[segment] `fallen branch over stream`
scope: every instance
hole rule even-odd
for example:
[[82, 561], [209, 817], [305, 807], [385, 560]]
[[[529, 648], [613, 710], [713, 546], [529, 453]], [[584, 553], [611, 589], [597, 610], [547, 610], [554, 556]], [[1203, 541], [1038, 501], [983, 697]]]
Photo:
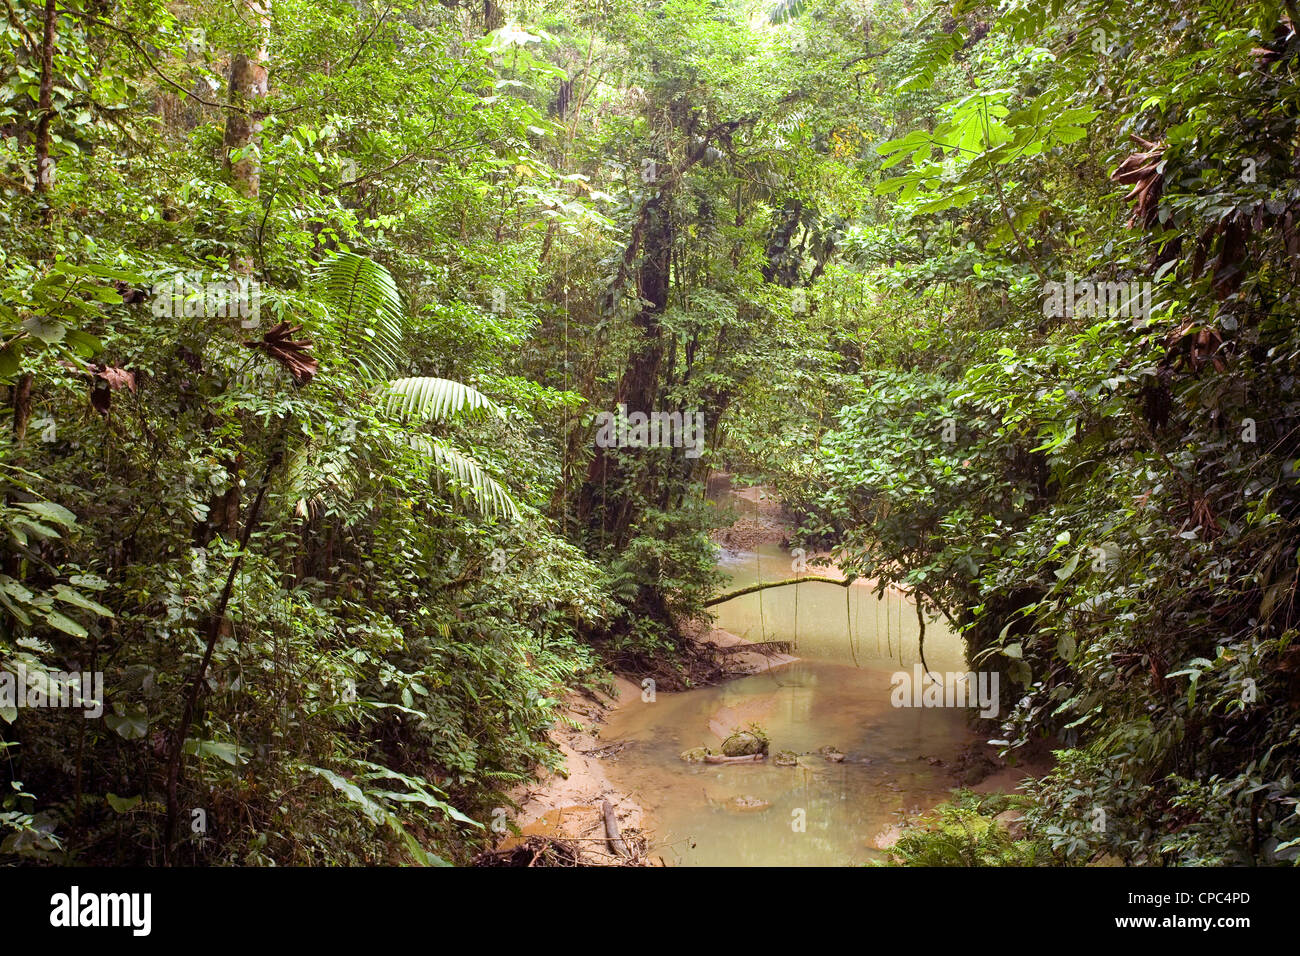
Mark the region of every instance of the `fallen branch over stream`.
[[773, 640], [761, 642], [743, 643], [731, 645], [716, 646], [716, 654], [725, 655], [753, 652], [766, 655], [783, 654], [789, 654], [792, 650], [792, 641]]
[[819, 582], [833, 584], [844, 587], [851, 585], [858, 578], [834, 578], [822, 576], [804, 576], [772, 582], [765, 582], [746, 586], [713, 598], [705, 602], [702, 606], [707, 607], [726, 602], [734, 598], [766, 589], [787, 586], [807, 582]]

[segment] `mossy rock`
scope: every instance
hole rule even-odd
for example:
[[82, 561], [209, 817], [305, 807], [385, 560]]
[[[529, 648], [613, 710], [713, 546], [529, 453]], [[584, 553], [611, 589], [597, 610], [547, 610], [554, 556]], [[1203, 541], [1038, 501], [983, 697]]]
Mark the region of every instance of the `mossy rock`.
[[722, 751], [725, 756], [732, 757], [747, 756], [757, 754], [766, 754], [768, 749], [768, 741], [756, 734], [746, 731], [740, 731], [731, 735], [722, 743]]
[[797, 766], [798, 762], [798, 757], [794, 752], [782, 750], [776, 753], [773, 761], [776, 766], [788, 767]]
[[822, 756], [829, 762], [836, 763], [842, 763], [845, 759], [845, 754], [839, 751], [833, 746], [828, 745], [819, 749], [818, 753]]
[[696, 747], [684, 751], [679, 754], [679, 758], [685, 762], [690, 763], [703, 763], [710, 750], [704, 747]]

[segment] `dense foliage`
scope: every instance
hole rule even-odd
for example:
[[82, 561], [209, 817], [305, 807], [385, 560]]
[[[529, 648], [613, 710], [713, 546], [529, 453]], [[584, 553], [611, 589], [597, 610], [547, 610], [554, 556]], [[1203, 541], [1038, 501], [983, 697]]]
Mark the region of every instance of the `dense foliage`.
[[[818, 480], [811, 491], [799, 475], [810, 533], [835, 537], [850, 567], [908, 585], [963, 627], [973, 661], [1007, 674], [1002, 742], [1010, 751], [1047, 734], [1066, 745], [1029, 818], [1070, 861], [1109, 855], [1131, 863], [1262, 863], [1295, 859], [1300, 846], [1297, 611], [1297, 327], [1295, 315], [1297, 73], [1294, 10], [1281, 3], [1024, 4], [957, 3], [932, 31], [915, 73], [895, 86], [900, 116], [917, 103], [916, 119], [877, 126], [877, 193], [898, 200], [864, 232], [859, 265], [880, 314], [908, 315], [902, 327], [885, 329], [854, 396], [805, 461]], [[1083, 282], [1106, 283], [1103, 298], [1077, 294]]]
[[[1024, 813], [1025, 842], [999, 834], [982, 807], [949, 807], [933, 826], [941, 842], [903, 844], [913, 862], [1273, 863], [1300, 853], [1297, 607], [1297, 232], [1298, 15], [1290, 0], [909, 2], [899, 0], [488, 2], [10, 0], [0, 72], [0, 364], [8, 422], [1, 438], [0, 668], [45, 683], [65, 672], [104, 672], [104, 719], [70, 708], [0, 707], [0, 853], [58, 862], [462, 862], [484, 843], [509, 787], [557, 758], [546, 732], [567, 689], [601, 683], [612, 667], [682, 681], [680, 622], [697, 615], [717, 584], [704, 486], [711, 467], [771, 481], [800, 514], [804, 543], [832, 548], [847, 571], [910, 587], [925, 611], [963, 629], [973, 665], [1006, 674], [999, 742], [1010, 753], [1046, 736], [1061, 752]], [[600, 443], [599, 412], [702, 414], [700, 453]]]

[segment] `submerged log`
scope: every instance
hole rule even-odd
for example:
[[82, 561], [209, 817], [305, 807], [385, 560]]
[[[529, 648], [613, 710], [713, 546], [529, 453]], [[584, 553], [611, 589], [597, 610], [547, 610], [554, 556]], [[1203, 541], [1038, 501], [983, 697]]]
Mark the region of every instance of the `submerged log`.
[[709, 754], [704, 757], [704, 762], [712, 764], [722, 764], [748, 762], [759, 762], [764, 760], [767, 755], [763, 753], [758, 753], [739, 756], [729, 756]]

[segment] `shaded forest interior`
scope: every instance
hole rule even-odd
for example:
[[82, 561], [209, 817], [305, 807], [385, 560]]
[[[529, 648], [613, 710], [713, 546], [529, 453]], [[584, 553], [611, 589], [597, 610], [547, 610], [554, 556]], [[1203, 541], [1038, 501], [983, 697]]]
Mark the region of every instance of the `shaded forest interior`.
[[[765, 485], [794, 518], [791, 545], [832, 556], [839, 572], [912, 594], [922, 617], [961, 631], [971, 668], [1000, 675], [1000, 716], [979, 728], [1007, 754], [1050, 745], [1056, 764], [1027, 794], [1014, 836], [980, 806], [956, 806], [901, 851], [913, 863], [1291, 864], [1300, 854], [1300, 606], [1300, 366], [1300, 47], [1295, 0], [954, 0], [391, 0], [368, 4], [335, 0], [5, 0], [0, 93], [0, 857], [8, 862], [243, 865], [468, 863], [494, 844], [511, 789], [562, 762], [549, 732], [572, 692], [606, 686], [615, 672], [680, 690], [701, 678], [690, 632], [724, 592], [711, 533], [731, 520], [705, 494], [711, 473]], [[1001, 835], [974, 855], [943, 855], [976, 818]], [[538, 844], [509, 860], [576, 859]]]

